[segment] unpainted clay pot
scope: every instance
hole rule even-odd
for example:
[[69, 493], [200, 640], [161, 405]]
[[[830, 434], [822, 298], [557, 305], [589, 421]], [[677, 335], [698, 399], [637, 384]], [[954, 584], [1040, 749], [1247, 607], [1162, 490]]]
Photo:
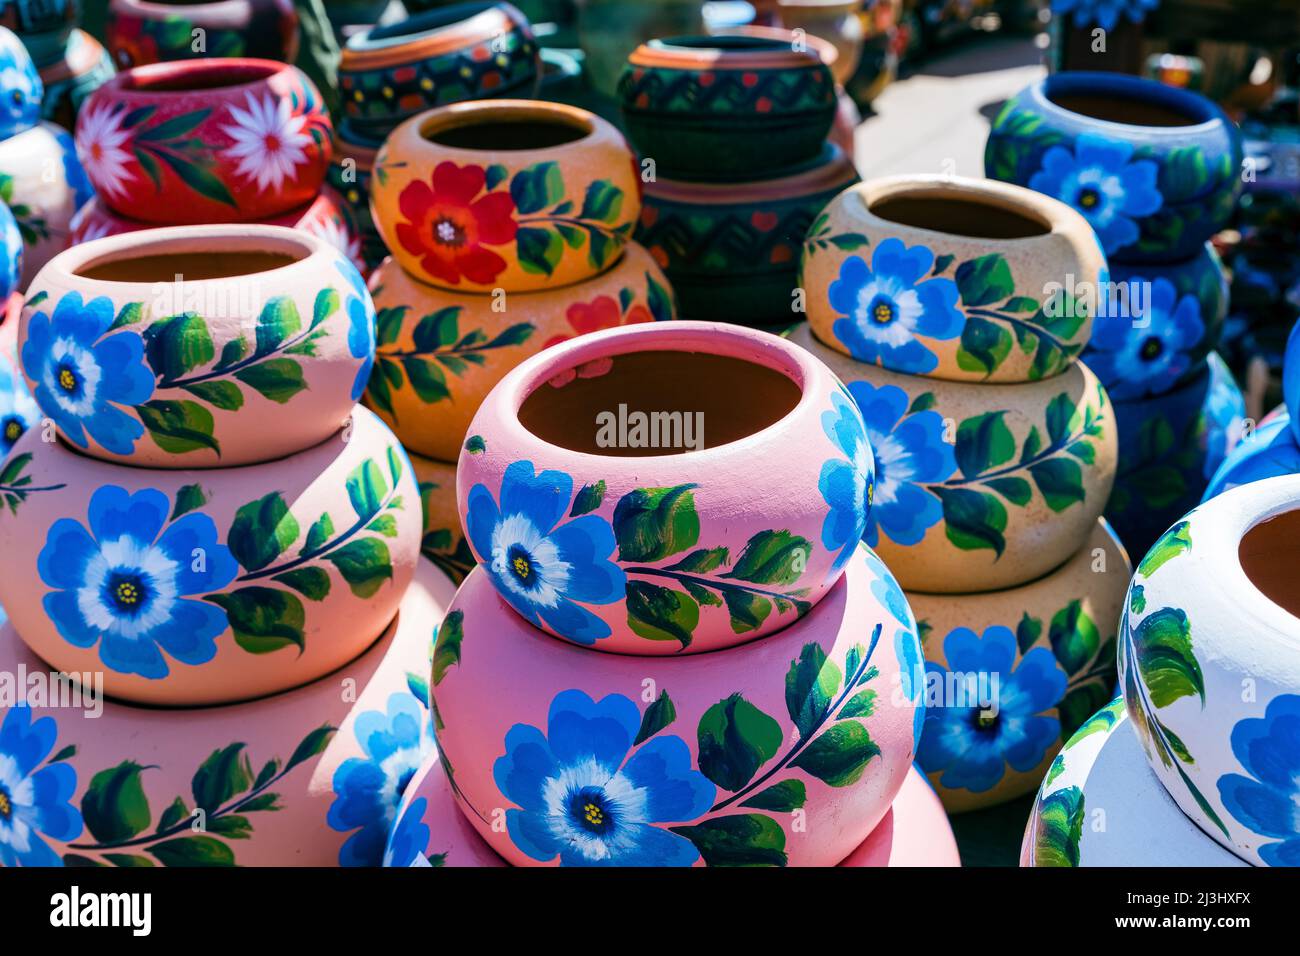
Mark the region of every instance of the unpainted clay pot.
[[1124, 549], [1104, 520], [1098, 520], [1089, 541], [1062, 566], [1036, 581], [1004, 590], [960, 595], [908, 594], [908, 600], [916, 615], [927, 660], [926, 724], [917, 763], [928, 775], [950, 813], [992, 806], [1036, 790], [1056, 752], [1086, 718], [1113, 696], [1116, 680], [1116, 632], [1132, 568]]
[[[371, 647], [333, 673], [296, 690], [230, 706], [162, 710], [95, 698], [84, 701], [24, 646], [11, 624], [0, 626], [0, 665], [22, 704], [0, 708], [0, 759], [5, 763], [12, 818], [26, 825], [27, 839], [21, 844], [9, 834], [0, 843], [0, 865], [324, 866], [380, 863], [386, 831], [394, 821], [402, 782], [432, 750], [428, 711], [408, 687], [408, 674], [427, 665], [430, 637], [453, 593], [451, 582], [427, 563], [423, 565], [395, 621]], [[363, 808], [353, 778], [365, 774], [372, 786]], [[93, 674], [78, 675], [91, 687]]]
[[35, 428], [19, 439], [4, 470], [9, 482], [0, 493], [19, 499], [0, 520], [0, 598], [22, 638], [44, 659], [59, 669], [104, 671], [106, 693], [124, 700], [161, 705], [197, 705], [243, 700], [300, 686], [351, 660], [388, 626], [418, 560], [422, 523], [415, 478], [398, 441], [373, 414], [359, 407], [346, 430], [305, 452], [254, 466], [191, 471], [128, 468], [75, 453]]
[[397, 262], [417, 280], [463, 292], [526, 292], [566, 285], [593, 277], [617, 262], [641, 210], [639, 169], [625, 140], [614, 126], [594, 114], [563, 104], [507, 99], [457, 103], [416, 116], [397, 127], [382, 145], [374, 161], [371, 197], [373, 219]]
[[803, 247], [801, 274], [809, 323], [818, 339], [857, 360], [895, 371], [957, 381], [1008, 382], [1034, 381], [1061, 373], [1088, 343], [1100, 282], [1106, 275], [1106, 263], [1088, 221], [1065, 204], [1030, 190], [997, 182], [936, 174], [892, 176], [857, 184], [836, 196], [811, 226]]
[[38, 401], [68, 442], [96, 457], [157, 468], [217, 467], [259, 462], [303, 451], [335, 434], [363, 392], [373, 358], [373, 306], [359, 273], [332, 246], [306, 233], [275, 226], [229, 224], [144, 230], [74, 246], [53, 259], [29, 285], [19, 335], [23, 368]]
[[1053, 762], [1039, 792], [1021, 845], [1020, 866], [1028, 867], [1240, 867], [1246, 864], [1220, 847], [1185, 816], [1150, 769], [1122, 699], [1117, 699], [1087, 719]]
[[1300, 544], [1300, 475], [1255, 481], [1205, 502], [1168, 530], [1137, 565], [1120, 630], [1119, 661], [1121, 684], [1129, 713], [1157, 776], [1187, 815], [1223, 846], [1254, 865], [1300, 866], [1300, 828], [1293, 810], [1300, 795], [1300, 590], [1296, 586]]
[[[251, 57], [294, 63], [299, 45], [299, 19], [293, 0], [209, 0], [200, 3], [164, 2], [157, 0], [110, 0], [106, 28], [108, 45], [118, 66], [124, 69], [160, 62], [208, 57], [218, 58]], [[203, 45], [195, 50], [195, 36], [203, 36]]]
[[1300, 473], [1300, 445], [1293, 431], [1290, 415], [1283, 410], [1244, 436], [1215, 472], [1206, 489], [1202, 501], [1206, 501], [1239, 486], [1267, 478]]
[[456, 461], [472, 418], [489, 391], [511, 368], [547, 347], [601, 329], [676, 318], [672, 293], [661, 270], [641, 245], [629, 242], [618, 262], [597, 277], [560, 288], [496, 297], [452, 292], [415, 280], [390, 257], [376, 270], [370, 283], [377, 311], [377, 368], [366, 393], [366, 401], [397, 433], [409, 450], [446, 462]]
[[57, 60], [41, 67], [41, 75], [45, 91], [40, 110], [44, 118], [68, 129], [74, 129], [77, 116], [84, 101], [116, 72], [112, 58], [107, 50], [95, 37], [83, 30], [77, 29], [70, 33]]
[[540, 353], [514, 369], [488, 395], [471, 424], [457, 472], [457, 501], [470, 545], [493, 585], [529, 623], [577, 644], [645, 656], [703, 652], [745, 642], [790, 625], [829, 592], [859, 541], [871, 499], [873, 459], [856, 407], [824, 365], [777, 336], [733, 326], [681, 322], [638, 325], [584, 336]]
[[861, 411], [879, 472], [870, 516], [864, 534], [908, 590], [950, 594], [1003, 589], [1027, 583], [1063, 564], [1089, 540], [1116, 477], [1117, 444], [1114, 413], [1103, 388], [1085, 365], [1075, 362], [1059, 375], [1035, 382], [990, 385], [899, 374], [855, 361], [820, 343], [804, 324], [789, 335], [792, 342], [808, 350], [844, 382]]
[[476, 564], [464, 534], [456, 502], [456, 465], [411, 454], [410, 458], [419, 490], [424, 522], [421, 546], [422, 554], [458, 584]]
[[676, 659], [593, 654], [539, 632], [502, 600], [481, 567], [467, 576], [441, 629], [434, 653], [431, 690], [441, 758], [456, 782], [456, 801], [491, 847], [513, 865], [835, 865], [881, 821], [910, 771], [921, 696], [921, 659], [910, 610], [887, 569], [864, 547], [850, 560], [847, 573], [804, 618], [768, 638], [716, 653]]
[[78, 159], [73, 139], [66, 131], [52, 123], [42, 123], [0, 141], [0, 200], [7, 204], [16, 221], [23, 240], [23, 270], [20, 288], [24, 288], [49, 259], [66, 247], [70, 230], [70, 221], [78, 208], [96, 194]]

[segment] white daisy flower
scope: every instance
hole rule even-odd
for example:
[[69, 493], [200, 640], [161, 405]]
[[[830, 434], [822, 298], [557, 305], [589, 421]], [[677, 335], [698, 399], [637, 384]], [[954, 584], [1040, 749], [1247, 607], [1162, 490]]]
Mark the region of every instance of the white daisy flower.
[[267, 96], [258, 99], [251, 92], [246, 95], [246, 110], [231, 105], [229, 114], [235, 123], [223, 129], [236, 143], [226, 151], [238, 159], [237, 174], [256, 181], [259, 190], [266, 191], [270, 186], [278, 190], [285, 181], [294, 175], [295, 167], [307, 161], [305, 149], [313, 140], [303, 129], [307, 118], [301, 115], [292, 115], [288, 99]]
[[128, 183], [136, 178], [127, 166], [133, 159], [126, 147], [130, 140], [130, 133], [121, 127], [121, 116], [111, 105], [103, 104], [83, 109], [78, 118], [75, 140], [76, 150], [83, 167], [98, 189], [119, 199], [125, 196]]

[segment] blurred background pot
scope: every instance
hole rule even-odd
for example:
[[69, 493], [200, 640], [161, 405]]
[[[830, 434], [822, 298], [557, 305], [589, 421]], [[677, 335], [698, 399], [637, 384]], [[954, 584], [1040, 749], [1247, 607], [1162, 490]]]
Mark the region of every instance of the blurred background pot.
[[43, 82], [31, 57], [19, 37], [8, 29], [0, 28], [0, 70], [4, 78], [3, 96], [0, 100], [0, 139], [5, 139], [35, 126], [40, 119], [43, 93]]
[[187, 2], [183, 0], [110, 0], [106, 27], [107, 45], [117, 66], [123, 69], [159, 62], [210, 57], [264, 58], [292, 63], [297, 56], [299, 19], [293, 0], [209, 0], [205, 2]]
[[657, 37], [696, 35], [706, 32], [702, 12], [703, 0], [577, 0], [579, 42], [586, 54], [585, 65], [590, 82], [596, 91], [608, 97], [616, 96], [618, 82], [628, 57], [639, 44]]
[[44, 117], [68, 129], [73, 129], [82, 103], [116, 72], [112, 59], [101, 43], [84, 30], [74, 30], [69, 36], [62, 55], [58, 60], [40, 69], [45, 88], [42, 111]]
[[832, 67], [836, 82], [843, 85], [853, 76], [858, 66], [866, 33], [861, 17], [863, 0], [779, 0], [779, 14], [782, 25], [789, 29], [799, 29], [829, 42], [836, 47], [838, 55]]

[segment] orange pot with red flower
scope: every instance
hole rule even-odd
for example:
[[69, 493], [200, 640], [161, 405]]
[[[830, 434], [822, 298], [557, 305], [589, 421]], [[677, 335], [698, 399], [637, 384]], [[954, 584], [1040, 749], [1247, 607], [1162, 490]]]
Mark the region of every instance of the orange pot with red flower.
[[573, 337], [613, 327], [676, 318], [672, 292], [660, 268], [641, 245], [628, 242], [617, 262], [597, 277], [556, 289], [498, 296], [458, 294], [417, 281], [390, 257], [374, 271], [370, 284], [377, 311], [376, 363], [364, 401], [394, 429], [406, 447], [416, 454], [446, 462], [456, 462], [469, 425], [484, 397], [502, 377], [526, 358]]
[[520, 100], [483, 100], [449, 105], [412, 118], [394, 130], [376, 156], [371, 183], [372, 216], [397, 263], [417, 279], [448, 289], [469, 292], [528, 292], [580, 282], [600, 274], [618, 260], [633, 231], [641, 206], [639, 171], [625, 139], [610, 123], [584, 110], [562, 104]]

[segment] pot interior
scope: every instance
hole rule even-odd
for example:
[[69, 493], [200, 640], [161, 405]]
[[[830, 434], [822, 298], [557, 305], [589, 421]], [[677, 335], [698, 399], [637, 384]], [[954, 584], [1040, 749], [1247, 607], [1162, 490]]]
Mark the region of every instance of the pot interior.
[[490, 112], [478, 117], [472, 114], [457, 118], [456, 124], [422, 133], [427, 141], [446, 147], [486, 151], [539, 150], [574, 143], [590, 134], [592, 128], [579, 117], [570, 117], [563, 114], [550, 114], [540, 111], [531, 111], [512, 116], [508, 113]]
[[544, 383], [527, 396], [517, 414], [522, 425], [545, 442], [577, 452], [614, 457], [638, 457], [687, 453], [728, 444], [759, 432], [788, 415], [801, 400], [801, 386], [780, 371], [739, 358], [708, 353], [660, 350], [620, 354], [608, 359], [608, 371], [588, 377], [578, 377], [559, 387]]
[[426, 11], [401, 21], [384, 26], [375, 27], [369, 31], [369, 40], [377, 41], [416, 35], [468, 19], [493, 8], [497, 4], [490, 2], [456, 4], [443, 8]]
[[1201, 118], [1180, 111], [1170, 106], [1132, 97], [1126, 97], [1114, 94], [1106, 95], [1061, 93], [1049, 94], [1048, 98], [1059, 107], [1074, 113], [1103, 121], [1136, 126], [1165, 127], [1176, 127], [1196, 125]]
[[188, 61], [183, 69], [166, 68], [155, 71], [148, 68], [133, 72], [126, 77], [125, 86], [131, 90], [157, 92], [180, 92], [212, 90], [240, 86], [270, 77], [281, 68], [279, 64], [247, 62], [235, 63], [215, 59]]
[[680, 48], [703, 50], [720, 50], [726, 52], [754, 52], [793, 51], [793, 35], [790, 41], [775, 38], [725, 34], [713, 36], [688, 36], [669, 38], [661, 41], [662, 46], [669, 49]]
[[1239, 545], [1239, 558], [1243, 571], [1254, 586], [1267, 597], [1292, 615], [1300, 618], [1300, 588], [1297, 584], [1300, 572], [1300, 508], [1275, 516], [1254, 526], [1246, 532]]
[[885, 197], [869, 205], [870, 211], [882, 219], [900, 224], [968, 237], [999, 239], [1019, 239], [1045, 235], [1051, 231], [1048, 224], [1028, 214], [975, 200], [921, 195], [897, 195]]
[[285, 267], [305, 257], [282, 252], [259, 251], [222, 251], [186, 253], [146, 253], [90, 262], [75, 270], [75, 275], [93, 280], [142, 283], [173, 282], [179, 277], [191, 281], [234, 278]]

